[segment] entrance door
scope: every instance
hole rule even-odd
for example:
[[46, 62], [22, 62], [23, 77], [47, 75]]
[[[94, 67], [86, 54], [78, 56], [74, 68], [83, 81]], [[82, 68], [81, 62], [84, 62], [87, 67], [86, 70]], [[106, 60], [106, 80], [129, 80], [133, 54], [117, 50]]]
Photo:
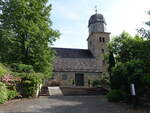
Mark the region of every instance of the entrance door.
[[84, 74], [75, 74], [75, 82], [76, 86], [84, 86]]

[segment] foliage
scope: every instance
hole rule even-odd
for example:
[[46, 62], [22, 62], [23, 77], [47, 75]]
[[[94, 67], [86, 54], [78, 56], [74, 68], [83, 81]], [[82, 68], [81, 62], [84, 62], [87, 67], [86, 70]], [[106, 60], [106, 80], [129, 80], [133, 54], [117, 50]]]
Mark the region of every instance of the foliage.
[[145, 91], [144, 95], [148, 101], [149, 99], [150, 101], [150, 74], [146, 75], [144, 75], [142, 81], [142, 82], [145, 86], [144, 91]]
[[150, 69], [149, 71], [150, 66], [150, 62], [148, 62], [150, 59], [150, 40], [143, 40], [141, 37], [137, 36], [133, 37], [129, 34], [125, 32], [124, 32], [120, 35], [115, 37], [109, 44], [109, 48], [114, 54], [116, 63], [120, 63], [119, 62], [123, 63], [133, 60], [141, 60], [139, 61], [144, 62], [142, 67], [144, 68], [145, 73], [150, 73]]
[[35, 96], [37, 89], [42, 82], [43, 78], [41, 77], [44, 77], [40, 74], [36, 73], [21, 73], [17, 75], [20, 76], [22, 80], [20, 84], [19, 83], [20, 94], [24, 97], [31, 97], [29, 96], [34, 97]]
[[98, 83], [102, 86], [108, 86], [110, 83], [109, 77], [107, 76], [101, 76], [99, 80], [100, 83]]
[[139, 95], [139, 97], [144, 95], [144, 91], [146, 87], [146, 85], [147, 84], [143, 83], [143, 80], [144, 72], [142, 68], [141, 69], [142, 65], [144, 64], [139, 61], [130, 61], [128, 62], [119, 64], [113, 69], [113, 73], [111, 81], [111, 88], [114, 89], [119, 89], [124, 90], [129, 96], [130, 94], [130, 84], [133, 83], [135, 84], [136, 88], [136, 93], [138, 97]]
[[20, 64], [14, 63], [10, 65], [10, 69], [14, 72], [19, 72], [20, 73], [25, 72], [26, 73], [30, 73], [34, 72], [33, 67], [32, 65]]
[[90, 88], [91, 84], [91, 80], [88, 80], [88, 85]]
[[125, 32], [122, 33], [118, 36], [114, 37], [112, 41], [109, 44], [109, 48], [114, 54], [116, 63], [117, 62], [121, 62], [123, 63], [131, 60], [138, 59], [144, 57], [140, 54], [144, 53], [143, 48], [146, 43], [145, 42], [142, 38], [138, 36], [132, 37], [129, 33]]
[[0, 83], [0, 104], [3, 104], [6, 100], [7, 102], [7, 89], [5, 84], [1, 82]]
[[15, 77], [15, 76], [11, 74], [7, 74], [5, 75], [1, 78], [1, 81], [6, 84], [8, 89], [16, 90], [16, 85], [20, 80], [21, 82], [21, 78], [19, 77]]
[[126, 94], [126, 99], [129, 100], [130, 98], [130, 84], [133, 83], [135, 84], [137, 98], [140, 99], [141, 97], [147, 98], [147, 95], [149, 95], [150, 86], [146, 80], [146, 78], [149, 82], [150, 68], [150, 40], [145, 40], [142, 38], [138, 36], [134, 36], [134, 37], [129, 34], [125, 32], [124, 32], [120, 35], [115, 37], [109, 44], [109, 49], [114, 53], [116, 64], [114, 68], [112, 68], [111, 78], [110, 80], [112, 89], [119, 89], [124, 91], [127, 95]]
[[[143, 28], [138, 29], [138, 31], [142, 36], [144, 38], [148, 39], [149, 41], [150, 37], [150, 30], [148, 29], [146, 29], [142, 27]], [[145, 23], [149, 28], [150, 26], [150, 21], [146, 22]], [[150, 9], [147, 13], [150, 17]]]
[[0, 17], [0, 45], [4, 48], [0, 48], [0, 61], [4, 63], [20, 63], [30, 65], [32, 65], [34, 69], [36, 72], [40, 72], [48, 74], [52, 71], [52, 63], [54, 56], [53, 52], [50, 48], [49, 46], [51, 46], [55, 40], [59, 37], [59, 32], [51, 28], [52, 24], [50, 17], [51, 5], [47, 4], [48, 0], [3, 0], [2, 2], [1, 0]]
[[107, 95], [108, 102], [109, 101], [114, 102], [118, 102], [122, 101], [124, 97], [122, 91], [121, 90], [113, 89], [112, 91], [111, 89]]
[[15, 90], [8, 90], [7, 92], [8, 96], [8, 100], [12, 100], [13, 99], [17, 96], [18, 96], [18, 92]]
[[7, 68], [2, 64], [0, 62], [0, 78], [6, 74], [10, 72], [8, 68]]
[[110, 51], [109, 54], [108, 62], [109, 66], [108, 67], [108, 71], [111, 77], [112, 69], [115, 65], [115, 59], [112, 51]]
[[97, 79], [97, 80], [92, 81], [92, 86], [95, 87], [100, 87], [101, 86], [100, 82], [101, 81]]

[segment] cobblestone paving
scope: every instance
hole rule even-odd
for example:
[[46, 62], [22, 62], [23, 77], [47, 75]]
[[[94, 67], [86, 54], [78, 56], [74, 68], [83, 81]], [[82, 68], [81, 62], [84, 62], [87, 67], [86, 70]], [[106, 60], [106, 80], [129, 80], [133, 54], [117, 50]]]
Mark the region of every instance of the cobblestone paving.
[[46, 96], [42, 96], [36, 99], [24, 99], [21, 101], [16, 102], [3, 105], [0, 105], [0, 113], [3, 113], [8, 112], [6, 113], [16, 112], [21, 113], [19, 112], [34, 113], [125, 113], [124, 111], [128, 110], [124, 107], [117, 104], [107, 102], [107, 100], [103, 97], [105, 96], [56, 96], [50, 97]]

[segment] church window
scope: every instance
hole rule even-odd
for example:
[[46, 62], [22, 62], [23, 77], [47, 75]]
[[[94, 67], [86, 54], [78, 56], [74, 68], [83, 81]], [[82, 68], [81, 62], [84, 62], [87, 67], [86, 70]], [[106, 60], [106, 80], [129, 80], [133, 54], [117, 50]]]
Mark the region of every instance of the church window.
[[67, 75], [65, 74], [62, 75], [62, 80], [67, 80]]
[[102, 37], [99, 37], [99, 42], [102, 42]]
[[93, 30], [95, 30], [95, 26], [93, 26]]
[[105, 60], [103, 60], [103, 65], [105, 65]]
[[104, 49], [101, 49], [102, 53], [104, 53]]
[[105, 42], [105, 38], [103, 36], [103, 42]]

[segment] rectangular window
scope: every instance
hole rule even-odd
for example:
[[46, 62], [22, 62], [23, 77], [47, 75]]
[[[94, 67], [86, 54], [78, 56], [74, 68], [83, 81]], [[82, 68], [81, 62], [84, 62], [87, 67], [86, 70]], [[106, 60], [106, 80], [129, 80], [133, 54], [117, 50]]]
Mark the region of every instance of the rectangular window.
[[103, 65], [105, 65], [105, 60], [103, 60]]
[[62, 75], [62, 80], [67, 80], [67, 75], [65, 74]]

